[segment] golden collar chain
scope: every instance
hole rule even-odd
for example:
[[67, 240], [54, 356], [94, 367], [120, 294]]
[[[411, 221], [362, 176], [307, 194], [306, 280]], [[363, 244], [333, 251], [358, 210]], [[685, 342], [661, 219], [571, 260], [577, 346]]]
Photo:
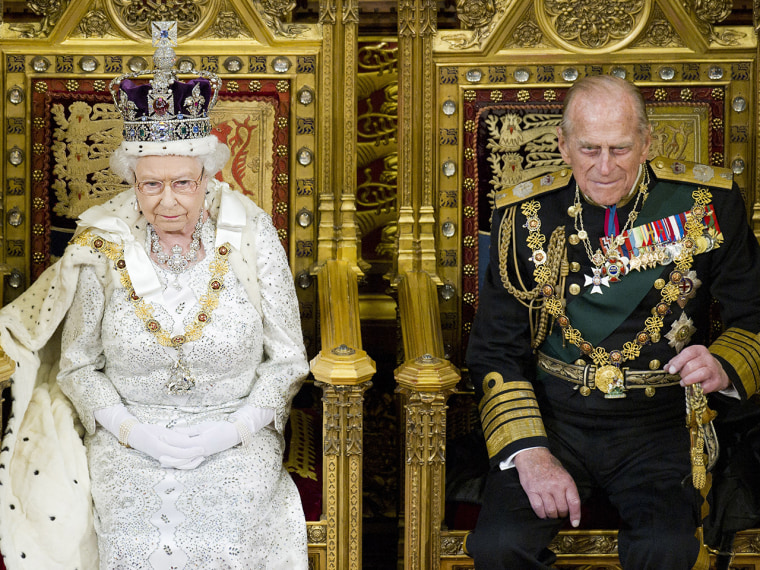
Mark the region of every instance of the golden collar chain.
[[[604, 392], [607, 398], [625, 397], [622, 364], [639, 356], [643, 346], [660, 341], [664, 319], [670, 312], [670, 306], [679, 296], [679, 285], [691, 267], [696, 246], [696, 238], [702, 235], [705, 207], [711, 202], [712, 196], [708, 189], [699, 188], [692, 193], [694, 204], [686, 219], [686, 233], [681, 243], [681, 253], [674, 259], [676, 268], [669, 274], [669, 281], [661, 288], [661, 301], [652, 309], [652, 315], [645, 319], [645, 328], [636, 335], [633, 341], [626, 342], [621, 350], [608, 351], [602, 347], [595, 347], [583, 337], [581, 331], [573, 327], [554, 286], [550, 281], [550, 271], [545, 265], [546, 256], [542, 248], [546, 238], [541, 232], [541, 223], [538, 215], [541, 205], [537, 200], [530, 200], [520, 207], [526, 218], [527, 245], [533, 252], [531, 259], [535, 266], [533, 275], [545, 298], [545, 307], [562, 329], [563, 338], [579, 348], [582, 354], [591, 358], [596, 366], [594, 386]], [[583, 395], [589, 395], [591, 389], [584, 386]]]
[[184, 334], [172, 336], [160, 324], [155, 318], [152, 305], [136, 294], [129, 275], [123, 255], [123, 248], [96, 235], [88, 230], [76, 237], [72, 242], [89, 247], [103, 253], [112, 261], [119, 274], [121, 285], [129, 292], [128, 298], [132, 303], [136, 314], [143, 322], [147, 330], [153, 334], [160, 345], [178, 349], [178, 360], [172, 369], [172, 376], [166, 386], [167, 392], [174, 394], [184, 394], [194, 387], [195, 381], [190, 375], [189, 370], [182, 357], [181, 348], [184, 344], [200, 339], [203, 333], [203, 329], [211, 320], [213, 311], [218, 307], [220, 294], [224, 287], [224, 277], [229, 269], [230, 244], [226, 243], [216, 248], [214, 258], [210, 263], [211, 278], [209, 280], [206, 293], [201, 296], [200, 307], [192, 321], [186, 326]]
[[[584, 227], [582, 213], [583, 208], [580, 195], [580, 190], [576, 182], [574, 203], [568, 210], [574, 218], [574, 226], [577, 236], [582, 242], [589, 260], [593, 266], [591, 276], [585, 275], [585, 286], [592, 285], [592, 293], [602, 294], [601, 285], [609, 287], [610, 279], [609, 275], [605, 275], [605, 268], [623, 262], [616, 257], [617, 249], [609, 248], [606, 256], [599, 247], [594, 253], [587, 232]], [[625, 235], [632, 227], [648, 197], [648, 188], [650, 180], [649, 171], [645, 165], [642, 181], [638, 185], [638, 189], [633, 207], [623, 228], [613, 241], [618, 246], [622, 245]]]

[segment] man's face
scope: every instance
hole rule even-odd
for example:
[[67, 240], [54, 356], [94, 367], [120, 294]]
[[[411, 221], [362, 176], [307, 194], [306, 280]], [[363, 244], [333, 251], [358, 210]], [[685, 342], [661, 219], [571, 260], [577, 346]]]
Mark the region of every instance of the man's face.
[[614, 205], [630, 191], [637, 177], [639, 165], [645, 162], [651, 141], [649, 133], [643, 135], [639, 132], [633, 102], [629, 96], [622, 92], [598, 91], [594, 94], [578, 94], [569, 110], [572, 129], [566, 138], [559, 129], [559, 149], [563, 158], [573, 169], [573, 173], [580, 190], [595, 202], [604, 205]]

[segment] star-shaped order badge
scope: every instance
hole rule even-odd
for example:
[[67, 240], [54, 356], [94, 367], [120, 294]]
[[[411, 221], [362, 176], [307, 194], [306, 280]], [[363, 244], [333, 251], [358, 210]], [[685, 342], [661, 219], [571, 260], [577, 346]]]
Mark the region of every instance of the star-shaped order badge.
[[675, 349], [678, 354], [690, 341], [693, 335], [698, 330], [694, 327], [692, 319], [688, 318], [685, 313], [682, 313], [678, 320], [672, 323], [671, 330], [664, 336], [669, 340], [668, 344]]
[[591, 294], [602, 294], [601, 284], [609, 288], [609, 276], [602, 276], [601, 269], [602, 268], [596, 267], [592, 269], [593, 276], [584, 275], [585, 281], [584, 286], [592, 285]]

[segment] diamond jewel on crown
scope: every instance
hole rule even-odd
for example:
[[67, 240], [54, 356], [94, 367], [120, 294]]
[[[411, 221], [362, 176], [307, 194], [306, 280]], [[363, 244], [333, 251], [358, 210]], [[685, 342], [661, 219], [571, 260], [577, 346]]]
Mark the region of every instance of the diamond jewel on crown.
[[[155, 50], [152, 70], [128, 73], [114, 79], [109, 87], [117, 107], [124, 120], [123, 137], [126, 142], [144, 142], [159, 141], [166, 142], [198, 139], [211, 135], [212, 128], [209, 113], [216, 103], [222, 83], [220, 78], [215, 73], [192, 69], [187, 72], [198, 76], [186, 82], [177, 79], [176, 56], [174, 49], [177, 44], [177, 24], [173, 21], [152, 23], [152, 39]], [[137, 83], [131, 79], [152, 76], [148, 82]]]

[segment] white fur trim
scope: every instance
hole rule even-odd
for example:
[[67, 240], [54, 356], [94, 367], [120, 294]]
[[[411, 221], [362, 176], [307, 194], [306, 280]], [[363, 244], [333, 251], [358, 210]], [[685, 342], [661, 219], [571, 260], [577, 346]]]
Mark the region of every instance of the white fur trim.
[[218, 142], [217, 136], [210, 135], [202, 138], [159, 142], [154, 141], [146, 142], [131, 142], [123, 141], [121, 144], [122, 149], [129, 155], [140, 157], [145, 156], [165, 156], [169, 155], [188, 156], [197, 156], [209, 154], [214, 151]]

